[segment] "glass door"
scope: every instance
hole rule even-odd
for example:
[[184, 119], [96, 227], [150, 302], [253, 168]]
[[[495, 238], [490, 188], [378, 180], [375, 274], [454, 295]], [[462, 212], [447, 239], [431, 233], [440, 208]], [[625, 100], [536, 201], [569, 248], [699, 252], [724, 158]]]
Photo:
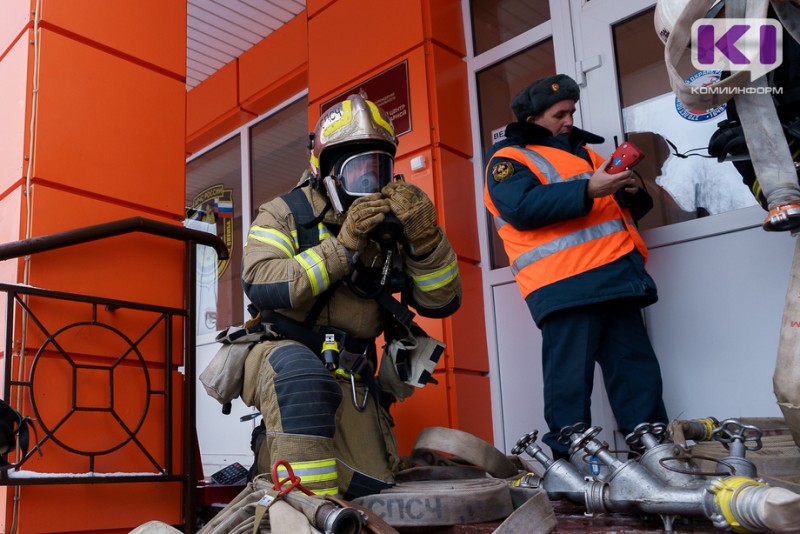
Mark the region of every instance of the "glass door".
[[[708, 110], [688, 110], [677, 100], [670, 87], [664, 61], [664, 45], [656, 33], [654, 22], [655, 2], [651, 0], [616, 2], [609, 0], [571, 0], [578, 63], [595, 67], [584, 73], [586, 82], [581, 94], [581, 110], [585, 128], [604, 137], [607, 141], [597, 149], [601, 155], [610, 155], [617, 143], [627, 140], [638, 146], [647, 157], [635, 168], [654, 200], [655, 208], [639, 222], [641, 231], [689, 220], [721, 214], [755, 205], [756, 201], [731, 162], [720, 162], [708, 155], [709, 140], [726, 116], [724, 105]], [[688, 49], [677, 69], [687, 82], [700, 86], [718, 80], [721, 71], [698, 71], [693, 67]]]
[[[471, 46], [467, 61], [471, 76], [471, 96], [473, 104], [473, 139], [476, 203], [480, 208], [478, 223], [480, 229], [485, 309], [489, 355], [495, 445], [509, 451], [520, 437], [536, 429], [542, 434], [548, 430], [545, 424], [541, 361], [541, 336], [519, 291], [508, 266], [508, 259], [488, 214], [483, 208], [484, 156], [489, 147], [503, 135], [507, 124], [515, 120], [509, 103], [517, 93], [538, 79], [561, 72], [577, 79], [570, 3], [560, 0], [462, 0], [464, 12], [471, 15], [468, 40]], [[593, 423], [607, 429], [615, 427], [598, 371], [592, 402]], [[606, 430], [601, 438], [610, 440], [610, 433]], [[577, 113], [576, 124], [581, 125], [581, 115]]]

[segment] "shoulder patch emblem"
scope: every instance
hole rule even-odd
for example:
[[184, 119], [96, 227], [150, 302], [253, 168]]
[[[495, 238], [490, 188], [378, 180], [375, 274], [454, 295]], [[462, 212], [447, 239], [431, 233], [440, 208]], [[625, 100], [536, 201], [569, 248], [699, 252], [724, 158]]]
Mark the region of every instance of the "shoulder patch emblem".
[[496, 182], [501, 182], [514, 174], [514, 170], [513, 163], [509, 161], [503, 161], [495, 164], [492, 168], [492, 176]]

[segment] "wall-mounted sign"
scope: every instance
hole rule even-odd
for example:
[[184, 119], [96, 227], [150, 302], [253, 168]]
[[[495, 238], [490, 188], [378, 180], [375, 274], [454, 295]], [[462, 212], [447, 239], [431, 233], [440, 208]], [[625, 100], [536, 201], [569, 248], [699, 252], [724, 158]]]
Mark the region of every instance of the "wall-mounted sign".
[[399, 136], [412, 130], [411, 119], [408, 77], [407, 60], [353, 87], [320, 105], [321, 114], [334, 105], [342, 101], [351, 94], [361, 94], [376, 104], [389, 115], [395, 130], [395, 134]]
[[[187, 222], [198, 221], [198, 225], [187, 224], [187, 227], [203, 230], [215, 234], [223, 240], [229, 251], [233, 250], [234, 241], [233, 237], [234, 211], [233, 190], [225, 188], [223, 184], [217, 184], [208, 187], [192, 199], [191, 207], [187, 208], [186, 218]], [[205, 285], [220, 279], [227, 268], [230, 261], [230, 259], [215, 261], [211, 264], [204, 265], [199, 261], [199, 265], [204, 268], [197, 280], [200, 284]]]
[[492, 144], [496, 143], [506, 138], [505, 134], [506, 126], [496, 129], [491, 132], [491, 138]]

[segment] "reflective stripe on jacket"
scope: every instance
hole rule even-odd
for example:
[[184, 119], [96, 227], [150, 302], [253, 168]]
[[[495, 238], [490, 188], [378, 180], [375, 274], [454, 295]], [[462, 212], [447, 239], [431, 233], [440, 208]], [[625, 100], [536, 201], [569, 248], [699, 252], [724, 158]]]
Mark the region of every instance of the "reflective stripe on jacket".
[[[593, 199], [592, 209], [588, 215], [571, 219], [530, 230], [518, 230], [502, 218], [489, 193], [488, 180], [493, 179], [487, 167], [485, 179], [484, 200], [486, 206], [494, 216], [494, 222], [510, 261], [512, 271], [524, 298], [542, 287], [612, 262], [636, 248], [646, 260], [647, 249], [635, 226], [628, 210], [620, 207], [611, 195]], [[586, 160], [559, 149], [538, 145], [529, 145], [525, 148], [509, 146], [500, 149], [492, 156], [514, 160], [529, 168], [538, 178], [543, 186], [565, 181], [588, 179], [604, 159], [585, 146], [593, 162], [591, 167]]]

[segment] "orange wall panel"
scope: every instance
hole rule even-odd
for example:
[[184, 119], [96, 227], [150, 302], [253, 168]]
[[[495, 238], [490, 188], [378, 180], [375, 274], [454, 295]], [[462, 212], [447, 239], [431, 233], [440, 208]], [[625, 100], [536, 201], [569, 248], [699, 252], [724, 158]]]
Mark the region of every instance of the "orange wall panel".
[[[304, 70], [308, 62], [308, 42], [307, 21], [306, 12], [302, 12], [286, 24], [242, 54], [239, 59], [240, 70], [239, 77], [239, 100], [244, 101], [254, 98], [266, 88], [275, 85], [299, 70]], [[307, 77], [303, 80], [307, 83]], [[299, 89], [305, 89], [304, 85]]]
[[[426, 192], [438, 207], [439, 203], [435, 195], [435, 189], [433, 153], [429, 148], [409, 154], [407, 151], [405, 155], [397, 157], [395, 161], [395, 173], [403, 175], [406, 181], [413, 183], [418, 186], [427, 188]], [[411, 168], [411, 160], [418, 157], [425, 158], [425, 164], [424, 168], [414, 171]], [[402, 146], [403, 142], [401, 137], [400, 145]]]
[[[413, 320], [430, 336], [443, 342], [447, 341], [445, 338], [445, 329], [444, 320], [424, 317], [417, 315]], [[444, 366], [444, 360], [442, 360], [442, 369]]]
[[138, 0], [134, 2], [99, 2], [95, 0], [42, 0], [42, 25], [53, 25], [88, 41], [93, 41], [99, 44], [170, 72], [176, 79], [185, 80], [186, 62], [186, 32], [187, 2], [166, 2], [162, 0]]
[[466, 50], [462, 19], [461, 0], [423, 0], [423, 7], [430, 25], [429, 35], [432, 40], [454, 50], [462, 56], [466, 56]]
[[0, 61], [0, 122], [3, 126], [0, 130], [0, 196], [4, 195], [24, 176], [23, 158], [29, 149], [26, 143], [28, 127], [26, 117], [27, 99], [30, 95], [30, 88], [28, 82], [29, 46], [25, 38], [16, 43]]
[[185, 87], [182, 83], [55, 33], [43, 30], [41, 51], [40, 86], [36, 135], [35, 176], [73, 188], [142, 206], [183, 218], [185, 186]]
[[[384, 6], [379, 7], [371, 0], [339, 0], [310, 19], [308, 28], [309, 42], [309, 93], [312, 100], [327, 93], [334, 93], [349, 86], [348, 80], [353, 80], [369, 71], [375, 72], [377, 66], [385, 66], [387, 61], [406, 53], [423, 42], [422, 6], [419, 1], [394, 2], [388, 10]], [[418, 83], [425, 83], [422, 77]]]
[[316, 15], [318, 12], [337, 0], [307, 0], [306, 4], [309, 17]]
[[454, 368], [459, 369], [488, 373], [488, 363], [485, 324], [483, 312], [484, 308], [482, 285], [482, 276], [480, 268], [467, 262], [459, 261], [459, 271], [462, 281], [462, 303], [460, 309], [450, 318], [452, 330], [452, 346], [447, 348], [455, 355]]
[[5, 0], [2, 5], [2, 16], [0, 16], [0, 59], [25, 28], [31, 20], [31, 14], [33, 11], [33, 0]]
[[[398, 148], [398, 155], [402, 155], [429, 147], [432, 142], [432, 131], [433, 127], [431, 120], [430, 99], [426, 80], [427, 74], [424, 49], [419, 47], [407, 55], [409, 74], [409, 83], [411, 123], [412, 130], [408, 133], [401, 136]], [[397, 62], [401, 61], [405, 58], [400, 58]]]
[[[124, 533], [148, 520], [158, 520], [177, 525], [182, 521], [183, 500], [180, 484], [165, 482], [142, 482], [133, 484], [93, 484], [28, 486], [23, 489], [19, 515], [19, 532], [85, 532], [125, 527]], [[98, 473], [155, 473], [155, 465], [142, 459], [144, 454], [134, 442], [128, 442], [120, 449], [105, 454], [101, 447], [107, 445], [109, 428], [113, 423], [104, 422], [100, 437], [86, 421], [80, 421], [70, 432], [64, 433], [66, 425], [59, 428], [56, 435], [67, 446], [86, 447], [85, 451], [97, 454], [94, 471]], [[24, 466], [25, 470], [37, 472], [86, 473], [88, 457], [74, 454], [78, 459], [65, 460], [64, 456], [70, 453], [51, 439], [43, 444], [41, 457], [34, 455]], [[137, 438], [146, 444], [148, 450], [160, 464], [164, 466], [163, 400], [156, 394]], [[180, 412], [183, 378], [181, 374], [173, 371], [171, 375], [175, 400], [172, 431], [174, 447], [171, 459], [174, 473], [182, 473], [182, 418]], [[39, 387], [37, 401], [50, 422], [49, 411], [63, 405], [64, 376], [44, 378], [47, 387]], [[115, 409], [126, 423], [138, 416], [142, 403], [131, 402], [133, 408], [118, 399]], [[153, 376], [152, 387], [163, 389], [163, 375]], [[122, 369], [119, 379], [130, 380], [129, 374]], [[31, 414], [31, 406], [27, 402], [21, 413]], [[78, 395], [80, 400], [86, 401], [86, 395]], [[38, 439], [44, 438], [40, 429]]]
[[[119, 236], [33, 255], [31, 269], [31, 284], [43, 288], [149, 303], [164, 306], [180, 307], [183, 303], [183, 242], [139, 232]], [[41, 236], [83, 227], [140, 216], [162, 222], [171, 222], [127, 208], [39, 185], [33, 185], [32, 236]]]
[[[41, 453], [33, 455], [24, 463], [24, 470], [40, 473], [84, 473], [92, 471], [99, 473], [115, 473], [120, 472], [158, 474], [158, 469], [147, 455], [151, 455], [160, 468], [165, 468], [173, 458], [165, 454], [165, 416], [164, 396], [155, 391], [163, 391], [165, 382], [163, 367], [134, 363], [130, 357], [112, 367], [113, 361], [104, 361], [69, 353], [69, 359], [59, 351], [45, 350], [38, 354], [27, 353], [25, 378], [32, 386], [12, 389], [13, 400], [17, 389], [23, 393], [24, 405], [16, 406], [21, 413], [34, 417]], [[179, 432], [172, 435], [174, 449], [181, 449], [183, 435]], [[181, 403], [177, 395], [173, 400], [173, 414], [177, 415]], [[52, 439], [44, 440], [45, 429], [52, 434]], [[88, 453], [94, 455], [93, 467]]]
[[418, 435], [425, 427], [436, 426], [450, 427], [450, 419], [447, 408], [449, 384], [452, 378], [450, 374], [436, 373], [435, 376], [439, 384], [429, 384], [422, 388], [415, 388], [413, 395], [402, 402], [395, 403], [390, 410], [395, 422], [394, 430], [397, 438], [399, 453], [403, 455], [409, 454]]
[[219, 117], [213, 122], [205, 126], [187, 138], [186, 148], [186, 156], [190, 155], [200, 150], [248, 122], [257, 116], [241, 108], [237, 107]]
[[466, 62], [449, 51], [437, 46], [432, 46], [432, 55], [427, 58], [432, 64], [433, 81], [434, 121], [434, 141], [470, 157], [472, 153], [472, 144]]
[[[9, 243], [19, 240], [22, 227], [21, 203], [23, 202], [22, 190], [18, 187], [9, 192], [5, 197], [0, 199], [0, 243]], [[7, 283], [18, 283], [18, 267], [23, 260], [19, 260], [10, 260], [0, 261], [0, 282]], [[5, 316], [5, 307], [2, 307], [2, 311], [0, 311], [0, 317], [4, 322]]]
[[459, 154], [454, 153], [444, 149], [437, 149], [435, 164], [440, 181], [437, 185], [441, 201], [440, 221], [447, 234], [449, 239], [460, 259], [467, 260], [477, 263], [480, 261], [480, 253], [477, 227], [475, 219], [475, 193], [472, 164], [470, 160]]
[[291, 99], [301, 92], [305, 91], [308, 85], [308, 72], [307, 65], [303, 65], [276, 83], [255, 94], [251, 97], [241, 102], [241, 107], [255, 116], [260, 115], [278, 106], [285, 101]]
[[230, 116], [233, 112], [238, 112], [238, 61], [234, 60], [223, 67], [187, 93], [187, 103], [186, 132], [189, 137], [197, 132], [218, 121], [222, 117]]
[[[395, 172], [403, 175], [406, 181], [419, 187], [427, 194], [437, 207], [437, 213], [439, 210], [439, 202], [436, 195], [436, 189], [430, 150], [426, 150], [421, 152], [415, 153], [411, 156], [398, 158], [395, 168]], [[412, 171], [410, 165], [410, 160], [420, 155], [426, 159], [426, 167], [418, 171]]]
[[457, 417], [454, 422], [454, 427], [474, 435], [488, 442], [493, 443], [492, 419], [491, 410], [490, 385], [488, 377], [469, 373], [461, 373], [457, 372], [453, 374], [454, 386], [451, 390], [451, 398], [457, 409]]
[[33, 533], [56, 532], [89, 532], [124, 527], [128, 531], [148, 521], [159, 520], [168, 524], [180, 524], [182, 520], [182, 503], [179, 483], [131, 483], [126, 484], [70, 485], [46, 485], [25, 487], [22, 491], [22, 504], [17, 531]]

